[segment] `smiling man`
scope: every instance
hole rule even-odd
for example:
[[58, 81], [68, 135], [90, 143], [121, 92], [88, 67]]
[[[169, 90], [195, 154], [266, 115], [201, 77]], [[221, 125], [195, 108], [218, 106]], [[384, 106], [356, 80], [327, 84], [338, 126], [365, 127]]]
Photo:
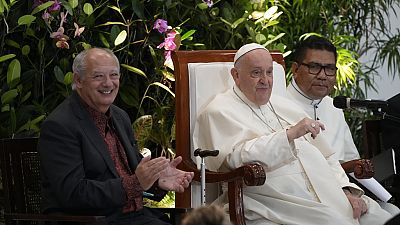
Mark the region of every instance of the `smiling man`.
[[143, 195], [145, 191], [153, 194], [155, 200], [161, 200], [167, 191], [183, 192], [193, 178], [193, 173], [182, 171], [175, 168], [182, 160], [180, 156], [171, 161], [163, 157], [152, 159], [140, 155], [135, 142], [130, 120], [127, 113], [113, 104], [118, 93], [120, 82], [120, 69], [118, 60], [111, 50], [98, 48], [92, 48], [79, 53], [74, 60], [73, 67], [74, 76], [73, 93], [53, 111], [42, 125], [38, 148], [40, 152], [42, 192], [42, 207], [44, 213], [65, 213], [75, 215], [101, 215], [107, 217], [103, 224], [110, 224], [139, 225], [144, 224], [165, 225], [168, 224], [156, 218], [147, 208], [143, 207]]

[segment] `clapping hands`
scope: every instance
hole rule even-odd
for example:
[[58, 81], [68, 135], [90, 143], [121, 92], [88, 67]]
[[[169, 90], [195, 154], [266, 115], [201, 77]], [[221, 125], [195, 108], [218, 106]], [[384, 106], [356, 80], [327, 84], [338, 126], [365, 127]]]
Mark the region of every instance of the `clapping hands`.
[[186, 189], [192, 180], [194, 173], [192, 172], [187, 172], [177, 169], [176, 166], [182, 161], [182, 157], [178, 157], [170, 161], [164, 157], [159, 157], [154, 159], [150, 159], [150, 157], [144, 157], [138, 165], [136, 169], [135, 173], [143, 189], [147, 190], [158, 180], [159, 187], [167, 191], [183, 192], [185, 187]]

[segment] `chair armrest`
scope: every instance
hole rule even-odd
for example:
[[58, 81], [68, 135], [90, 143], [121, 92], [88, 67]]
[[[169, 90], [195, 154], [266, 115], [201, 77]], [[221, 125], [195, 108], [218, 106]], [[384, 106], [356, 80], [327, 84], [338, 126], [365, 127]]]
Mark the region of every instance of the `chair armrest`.
[[350, 173], [354, 172], [355, 177], [359, 179], [365, 179], [372, 178], [374, 175], [374, 168], [372, 162], [368, 159], [355, 159], [357, 160], [352, 160], [341, 164], [342, 167], [346, 173]]
[[[228, 172], [218, 172], [206, 170], [206, 183], [224, 182], [228, 182], [243, 179], [244, 183], [248, 186], [259, 186], [264, 184], [266, 179], [265, 171], [261, 165], [256, 163], [248, 164], [240, 167]], [[197, 168], [196, 164], [191, 160], [184, 160], [183, 162], [184, 166], [184, 170], [187, 171], [194, 172], [194, 180], [200, 182], [200, 172]]]
[[5, 220], [29, 221], [58, 222], [73, 222], [86, 223], [88, 224], [98, 222], [105, 220], [106, 216], [81, 216], [63, 215], [39, 214], [19, 213], [5, 213], [4, 216]]
[[[206, 170], [206, 174], [205, 177], [206, 183], [223, 182], [227, 182], [228, 184], [229, 212], [231, 223], [235, 225], [246, 225], [245, 221], [243, 205], [243, 186], [259, 186], [264, 184], [266, 179], [266, 175], [264, 169], [261, 165], [256, 163], [252, 163], [240, 167], [228, 172], [217, 172]], [[194, 180], [200, 181], [200, 172], [197, 168], [196, 164], [191, 160], [185, 160], [181, 163], [182, 165], [182, 169], [186, 171], [194, 172]]]

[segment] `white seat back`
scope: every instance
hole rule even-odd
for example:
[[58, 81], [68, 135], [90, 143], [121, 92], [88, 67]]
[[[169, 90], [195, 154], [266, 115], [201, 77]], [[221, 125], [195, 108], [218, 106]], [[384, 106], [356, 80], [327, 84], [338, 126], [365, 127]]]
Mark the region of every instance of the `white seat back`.
[[[189, 63], [188, 66], [189, 73], [190, 117], [190, 137], [193, 137], [193, 134], [197, 116], [218, 93], [221, 93], [233, 87], [234, 83], [233, 79], [230, 73], [230, 71], [233, 66], [233, 62], [215, 62], [211, 63]], [[286, 96], [286, 81], [284, 68], [280, 64], [273, 62], [273, 84], [272, 95], [277, 95]], [[201, 205], [200, 199], [201, 193], [200, 184], [192, 183], [192, 207], [197, 207]], [[218, 188], [214, 186], [211, 188], [207, 188], [207, 202], [211, 202], [218, 196]], [[192, 139], [191, 142], [191, 155], [193, 156], [194, 149]], [[200, 159], [198, 156], [197, 159], [192, 158], [199, 166]], [[211, 190], [216, 190], [213, 192], [209, 191]]]

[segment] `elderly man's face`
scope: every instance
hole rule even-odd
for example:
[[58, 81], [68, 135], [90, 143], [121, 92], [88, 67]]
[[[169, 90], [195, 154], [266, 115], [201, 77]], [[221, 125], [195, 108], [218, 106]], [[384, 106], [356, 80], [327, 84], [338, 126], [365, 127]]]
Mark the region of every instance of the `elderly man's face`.
[[82, 79], [78, 75], [74, 76], [75, 81], [78, 93], [83, 100], [91, 107], [103, 113], [107, 112], [110, 106], [114, 101], [118, 93], [119, 87], [119, 79], [120, 77], [118, 69], [118, 65], [114, 58], [110, 55], [104, 51], [100, 49], [92, 49], [88, 54], [85, 59], [87, 68], [86, 73]]
[[[293, 76], [297, 84], [303, 93], [309, 97], [313, 99], [320, 99], [330, 94], [333, 89], [336, 82], [336, 64], [335, 57], [334, 53], [324, 50], [312, 49], [308, 49], [302, 62], [297, 63], [293, 63], [292, 68]], [[320, 68], [322, 69], [317, 74], [316, 72]], [[321, 64], [323, 67], [325, 68], [321, 68]]]
[[272, 91], [273, 77], [273, 61], [270, 53], [263, 49], [257, 49], [247, 53], [240, 58], [236, 63], [235, 67], [231, 71], [232, 76], [236, 84], [248, 99], [257, 105], [262, 105], [266, 104], [269, 100]]

